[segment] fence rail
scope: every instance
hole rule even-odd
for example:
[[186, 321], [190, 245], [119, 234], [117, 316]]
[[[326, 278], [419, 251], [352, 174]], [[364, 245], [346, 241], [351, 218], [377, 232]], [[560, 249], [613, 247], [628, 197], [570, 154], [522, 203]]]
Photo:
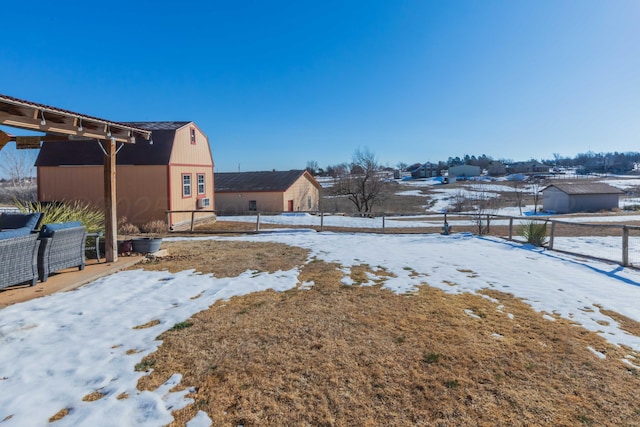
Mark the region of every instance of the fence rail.
[[[605, 217], [599, 222], [579, 222], [540, 216], [520, 217], [481, 213], [379, 213], [355, 214], [316, 212], [247, 212], [231, 215], [226, 214], [222, 215], [213, 210], [198, 210], [196, 211], [167, 211], [167, 213], [191, 213], [191, 220], [187, 227], [189, 232], [221, 232], [254, 233], [282, 227], [297, 228], [310, 228], [317, 231], [389, 233], [404, 234], [443, 233], [445, 222], [450, 232], [469, 232], [475, 234], [491, 235], [522, 243], [527, 243], [521, 232], [522, 228], [531, 222], [544, 224], [546, 228], [546, 239], [545, 248], [572, 254], [614, 262], [625, 266], [640, 267], [640, 226], [626, 223], [615, 223], [605, 222], [612, 217]], [[216, 220], [197, 225], [196, 213], [216, 214]]]

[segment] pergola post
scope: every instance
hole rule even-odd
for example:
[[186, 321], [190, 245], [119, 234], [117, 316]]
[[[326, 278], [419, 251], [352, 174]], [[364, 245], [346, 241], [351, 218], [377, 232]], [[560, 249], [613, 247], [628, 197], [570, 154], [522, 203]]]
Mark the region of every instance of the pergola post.
[[117, 201], [116, 194], [116, 144], [114, 140], [110, 139], [100, 141], [106, 155], [104, 159], [104, 193], [105, 215], [105, 256], [107, 262], [113, 262], [117, 261], [117, 218], [116, 205]]

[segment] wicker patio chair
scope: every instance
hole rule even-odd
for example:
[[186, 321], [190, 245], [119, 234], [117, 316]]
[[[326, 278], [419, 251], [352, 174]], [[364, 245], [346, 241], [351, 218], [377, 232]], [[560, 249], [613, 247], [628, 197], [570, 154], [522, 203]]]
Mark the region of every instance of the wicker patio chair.
[[0, 288], [3, 288], [27, 282], [30, 282], [31, 286], [36, 284], [38, 277], [37, 261], [38, 249], [40, 242], [37, 234], [33, 233], [18, 237], [0, 240]]
[[86, 229], [83, 226], [53, 230], [50, 237], [40, 237], [41, 244], [38, 253], [38, 273], [40, 281], [45, 282], [50, 274], [66, 268], [77, 267], [82, 271], [85, 266], [85, 255]]

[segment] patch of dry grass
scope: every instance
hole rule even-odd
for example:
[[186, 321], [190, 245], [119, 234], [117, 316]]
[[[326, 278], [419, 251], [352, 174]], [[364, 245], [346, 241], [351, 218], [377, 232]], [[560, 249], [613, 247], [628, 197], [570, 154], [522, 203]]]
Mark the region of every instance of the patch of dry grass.
[[144, 324], [133, 327], [134, 330], [143, 329], [149, 328], [157, 325], [160, 324], [160, 321], [156, 319], [155, 319]]
[[51, 423], [62, 419], [67, 416], [70, 412], [70, 408], [63, 408], [47, 420]]
[[106, 396], [106, 394], [98, 390], [95, 391], [83, 397], [82, 400], [86, 402], [91, 402], [99, 400]]
[[[169, 252], [169, 256], [161, 258], [152, 259], [141, 265], [147, 270], [167, 270], [174, 272], [193, 269], [204, 274], [213, 274], [217, 277], [235, 277], [247, 270], [253, 270], [263, 272], [274, 272], [278, 270], [287, 270], [304, 263], [308, 252], [303, 249], [282, 244], [235, 241], [205, 241], [196, 242], [192, 241], [186, 241], [164, 242], [162, 248]], [[138, 264], [132, 268], [139, 268]]]
[[[216, 425], [311, 425], [318, 426], [431, 425], [435, 426], [640, 425], [640, 405], [634, 395], [640, 383], [637, 373], [619, 361], [628, 353], [609, 344], [601, 337], [560, 318], [550, 322], [514, 296], [487, 289], [483, 295], [450, 295], [426, 285], [410, 295], [397, 295], [378, 286], [344, 286], [339, 265], [313, 260], [302, 266], [300, 281], [315, 283], [310, 289], [282, 292], [266, 291], [219, 302], [188, 320], [192, 326], [163, 333], [161, 348], [141, 361], [141, 366], [153, 366], [153, 371], [139, 380], [140, 390], [157, 388], [176, 372], [184, 375], [181, 387], [195, 387], [194, 404], [175, 412], [175, 425], [183, 425], [202, 409]], [[245, 271], [253, 253], [288, 253], [282, 244], [251, 249], [244, 247], [246, 257], [234, 259]], [[354, 282], [374, 274], [384, 279], [384, 268], [360, 265], [351, 270]], [[284, 269], [303, 265], [303, 253], [291, 252], [300, 256], [295, 261], [279, 255], [280, 268], [274, 258], [269, 268]], [[179, 258], [174, 266], [172, 260], [159, 261], [154, 267], [178, 270], [190, 260]], [[231, 242], [215, 242], [218, 253], [224, 253]], [[587, 347], [606, 354], [606, 360], [598, 359]], [[205, 266], [196, 253], [194, 264]]]
[[599, 306], [598, 307], [600, 312], [605, 315], [611, 318], [618, 323], [620, 328], [628, 333], [636, 336], [640, 336], [640, 323], [626, 316], [620, 314], [614, 311], [605, 309]]

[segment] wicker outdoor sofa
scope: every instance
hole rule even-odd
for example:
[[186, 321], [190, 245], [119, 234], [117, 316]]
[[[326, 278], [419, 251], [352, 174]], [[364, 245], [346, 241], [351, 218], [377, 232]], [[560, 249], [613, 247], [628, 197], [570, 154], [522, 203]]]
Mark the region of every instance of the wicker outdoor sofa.
[[85, 255], [86, 229], [79, 223], [52, 224], [45, 224], [40, 233], [40, 246], [38, 252], [37, 260], [38, 274], [40, 281], [45, 282], [50, 274], [66, 268], [77, 267], [82, 271], [85, 266]]
[[0, 288], [3, 288], [23, 283], [28, 282], [33, 286], [36, 285], [38, 277], [37, 258], [40, 241], [37, 233], [29, 233], [24, 235], [0, 240]]
[[37, 255], [40, 242], [37, 234], [42, 218], [42, 214], [38, 212], [31, 213], [3, 212], [0, 215], [0, 288], [5, 288], [11, 286], [28, 282], [32, 285], [36, 285], [37, 277]]

